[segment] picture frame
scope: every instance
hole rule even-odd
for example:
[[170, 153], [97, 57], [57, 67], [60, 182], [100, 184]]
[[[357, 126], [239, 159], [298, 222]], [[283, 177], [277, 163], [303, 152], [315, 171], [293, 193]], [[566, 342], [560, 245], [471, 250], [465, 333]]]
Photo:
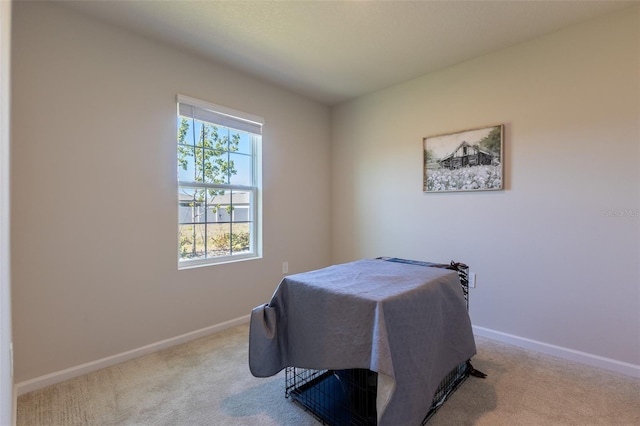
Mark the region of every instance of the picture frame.
[[496, 125], [431, 136], [423, 138], [423, 193], [471, 191], [487, 191], [504, 190], [504, 124]]

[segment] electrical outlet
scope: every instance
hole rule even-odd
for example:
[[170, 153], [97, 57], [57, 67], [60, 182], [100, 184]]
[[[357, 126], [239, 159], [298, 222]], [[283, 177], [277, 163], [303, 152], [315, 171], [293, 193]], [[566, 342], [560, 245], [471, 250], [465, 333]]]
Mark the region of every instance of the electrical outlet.
[[282, 262], [282, 272], [283, 274], [287, 274], [289, 270], [289, 266], [287, 261], [283, 261], [285, 262]]

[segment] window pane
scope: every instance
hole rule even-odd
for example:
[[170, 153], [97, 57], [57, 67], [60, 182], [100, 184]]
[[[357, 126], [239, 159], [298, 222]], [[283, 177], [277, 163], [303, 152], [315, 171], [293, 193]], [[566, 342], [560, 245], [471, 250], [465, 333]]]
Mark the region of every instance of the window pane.
[[231, 253], [230, 246], [230, 226], [229, 222], [224, 224], [209, 224], [207, 227], [207, 239], [208, 243], [207, 252], [207, 256], [211, 257], [228, 255]]
[[204, 159], [205, 155], [203, 149], [200, 147], [196, 147], [194, 150], [195, 154], [194, 159], [194, 168], [195, 168], [193, 181], [198, 182], [204, 182], [203, 176], [205, 173], [205, 164]]
[[191, 119], [180, 116], [178, 119], [178, 143], [181, 144], [189, 145], [193, 146], [194, 142], [193, 129], [193, 120]]
[[192, 203], [190, 204], [191, 208], [191, 214], [192, 218], [191, 222], [198, 223], [200, 223], [205, 221], [205, 216], [204, 205], [200, 203]]
[[195, 247], [193, 243], [194, 239], [193, 232], [193, 225], [179, 225], [179, 259], [182, 260], [186, 259], [190, 259], [194, 257]]
[[180, 203], [179, 206], [179, 222], [180, 224], [193, 222], [193, 208], [190, 203]]
[[207, 222], [212, 223], [229, 223], [231, 218], [230, 214], [231, 208], [227, 203], [227, 205], [223, 204], [219, 205], [213, 204], [214, 205], [209, 204], [207, 211]]
[[230, 171], [232, 172], [230, 178], [230, 184], [235, 185], [251, 186], [253, 183], [253, 160], [251, 156], [241, 154], [231, 153], [229, 156]]
[[179, 186], [178, 190], [179, 200], [180, 203], [184, 203], [193, 201], [194, 193], [195, 189], [182, 186]]
[[179, 230], [180, 235], [179, 252], [180, 260], [185, 260], [196, 259], [204, 257], [204, 247], [205, 225], [180, 225]]
[[183, 187], [179, 187], [179, 217], [180, 223], [189, 223], [204, 222], [205, 218], [205, 196], [204, 198], [205, 191], [202, 189]]
[[232, 222], [247, 222], [251, 220], [252, 212], [251, 214], [252, 198], [252, 191], [232, 191]]
[[208, 149], [204, 149], [202, 156], [202, 167], [204, 175], [204, 182], [209, 183], [222, 184], [226, 184], [229, 182], [228, 177], [230, 170], [229, 169], [231, 165], [228, 160], [228, 153], [218, 150]]
[[240, 223], [238, 224], [234, 223], [232, 227], [231, 242], [232, 254], [245, 254], [250, 252], [251, 242], [251, 227], [249, 223]]
[[194, 146], [201, 147], [205, 146], [208, 140], [209, 126], [202, 122], [194, 119], [193, 142]]
[[199, 145], [206, 148], [216, 150], [220, 152], [228, 151], [228, 143], [227, 138], [228, 130], [225, 128], [223, 128], [206, 123], [203, 123]]
[[236, 222], [249, 222], [250, 220], [250, 208], [249, 206], [241, 205], [240, 206], [234, 205], [233, 212], [233, 221]]
[[195, 153], [193, 148], [179, 144], [178, 149], [178, 181], [195, 182], [196, 180]]
[[221, 209], [217, 206], [208, 205], [207, 207], [206, 218], [207, 223], [213, 223], [222, 222], [222, 220], [219, 220], [218, 215]]
[[217, 129], [218, 137], [215, 147], [227, 153], [230, 149], [229, 145], [231, 138], [230, 129], [223, 127], [218, 127]]
[[237, 132], [238, 137], [238, 141], [237, 148], [236, 152], [251, 155], [253, 152], [253, 148], [251, 140], [251, 134], [244, 132]]
[[213, 215], [207, 220], [210, 222], [222, 222], [226, 223], [230, 222], [230, 213], [229, 215], [231, 200], [230, 191], [218, 190], [213, 190], [211, 189], [208, 191], [207, 206], [208, 211]]
[[240, 137], [238, 131], [231, 129], [225, 128], [225, 134], [227, 145], [227, 150], [230, 152], [234, 152], [238, 150], [239, 141]]

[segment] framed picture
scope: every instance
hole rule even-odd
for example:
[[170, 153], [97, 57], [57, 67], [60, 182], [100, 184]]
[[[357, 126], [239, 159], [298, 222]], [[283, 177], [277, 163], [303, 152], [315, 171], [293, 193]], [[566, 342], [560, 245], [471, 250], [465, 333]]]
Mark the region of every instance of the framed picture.
[[503, 150], [504, 126], [502, 124], [489, 127], [427, 137], [423, 139], [424, 164], [423, 185], [423, 192], [483, 191], [503, 189]]

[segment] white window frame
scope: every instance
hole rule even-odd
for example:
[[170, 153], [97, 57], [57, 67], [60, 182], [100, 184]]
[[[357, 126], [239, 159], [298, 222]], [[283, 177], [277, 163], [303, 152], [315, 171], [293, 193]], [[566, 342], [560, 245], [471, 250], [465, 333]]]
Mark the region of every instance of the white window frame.
[[[262, 258], [262, 218], [261, 213], [262, 197], [261, 192], [262, 170], [262, 143], [261, 138], [264, 119], [261, 117], [187, 96], [178, 94], [176, 98], [177, 104], [177, 123], [182, 116], [205, 122], [218, 126], [250, 133], [252, 142], [252, 172], [253, 170], [252, 185], [217, 184], [192, 181], [180, 181], [179, 172], [177, 180], [178, 208], [178, 237], [177, 251], [178, 269], [184, 269]], [[206, 249], [204, 258], [190, 259], [180, 259], [180, 226], [181, 222], [180, 205], [180, 194], [182, 188], [222, 189], [226, 191], [242, 191], [251, 193], [249, 213], [250, 225], [250, 251], [246, 253], [206, 257]]]

